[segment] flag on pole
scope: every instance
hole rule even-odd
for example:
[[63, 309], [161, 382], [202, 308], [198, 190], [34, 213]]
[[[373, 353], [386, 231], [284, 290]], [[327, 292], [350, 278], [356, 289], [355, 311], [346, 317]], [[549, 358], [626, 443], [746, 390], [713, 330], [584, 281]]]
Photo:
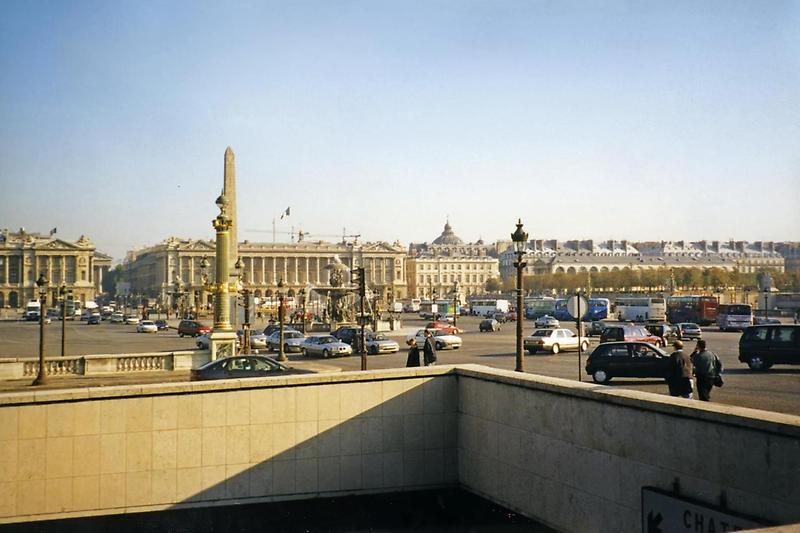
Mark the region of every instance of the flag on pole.
[[280, 218], [282, 219], [285, 217], [290, 215], [290, 207], [287, 207], [285, 211], [281, 214]]
[[55, 227], [50, 230], [50, 236], [52, 236], [57, 232], [57, 228]]

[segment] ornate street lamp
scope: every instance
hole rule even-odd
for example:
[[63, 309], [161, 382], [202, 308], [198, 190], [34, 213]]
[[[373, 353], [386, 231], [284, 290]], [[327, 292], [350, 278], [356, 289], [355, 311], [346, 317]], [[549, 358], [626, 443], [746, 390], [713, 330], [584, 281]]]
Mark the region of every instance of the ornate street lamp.
[[42, 385], [47, 382], [44, 351], [45, 343], [45, 338], [44, 327], [45, 321], [46, 297], [48, 281], [42, 272], [35, 283], [39, 289], [40, 303], [40, 318], [39, 316], [40, 326], [39, 353], [39, 362], [38, 375], [31, 385]]
[[459, 297], [458, 290], [459, 292], [459, 285], [457, 279], [453, 284], [453, 325], [455, 329], [457, 326], [458, 305]]
[[517, 225], [516, 231], [511, 234], [515, 252], [517, 256], [517, 260], [513, 265], [517, 270], [517, 306], [516, 339], [516, 366], [515, 371], [524, 372], [522, 320], [519, 313], [523, 308], [523, 283], [522, 272], [526, 264], [523, 260], [526, 245], [528, 238], [528, 234], [522, 230], [523, 226], [519, 218]]
[[299, 289], [299, 296], [301, 303], [302, 319], [301, 317], [302, 323], [302, 331], [304, 335], [306, 331], [306, 292], [304, 288]]
[[244, 323], [242, 324], [243, 332], [242, 346], [244, 354], [250, 354], [250, 290], [241, 285], [243, 277], [242, 275], [243, 263], [239, 256], [234, 266], [237, 271], [238, 283], [242, 288], [237, 287], [243, 298], [244, 318]]
[[61, 300], [62, 310], [61, 316], [62, 320], [61, 329], [61, 357], [64, 357], [66, 353], [66, 343], [65, 339], [66, 321], [67, 295], [72, 293], [71, 289], [68, 291], [64, 282], [59, 289], [59, 295]]
[[279, 302], [278, 314], [279, 322], [279, 354], [277, 360], [283, 362], [287, 361], [287, 357], [284, 350], [284, 316], [285, 312], [284, 303], [284, 292], [283, 294], [284, 283], [282, 278], [280, 278], [277, 285], [278, 289], [277, 291]]

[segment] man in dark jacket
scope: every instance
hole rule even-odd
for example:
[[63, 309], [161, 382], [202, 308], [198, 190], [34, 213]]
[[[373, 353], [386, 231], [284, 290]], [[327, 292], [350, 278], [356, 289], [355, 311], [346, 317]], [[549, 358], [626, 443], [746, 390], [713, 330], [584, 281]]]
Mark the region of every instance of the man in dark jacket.
[[670, 395], [689, 399], [693, 399], [692, 379], [693, 371], [691, 357], [683, 352], [683, 341], [677, 340], [672, 343], [675, 350], [670, 355], [670, 372], [667, 379]]
[[710, 393], [714, 385], [714, 381], [721, 369], [721, 363], [716, 355], [712, 352], [706, 350], [706, 341], [701, 339], [697, 341], [696, 347], [691, 357], [694, 368], [694, 372], [697, 382], [697, 390], [700, 401], [710, 401]]
[[437, 356], [435, 344], [433, 337], [430, 331], [426, 329], [424, 334], [425, 336], [425, 341], [423, 349], [423, 354], [424, 362], [425, 366], [430, 366], [435, 364], [437, 360]]

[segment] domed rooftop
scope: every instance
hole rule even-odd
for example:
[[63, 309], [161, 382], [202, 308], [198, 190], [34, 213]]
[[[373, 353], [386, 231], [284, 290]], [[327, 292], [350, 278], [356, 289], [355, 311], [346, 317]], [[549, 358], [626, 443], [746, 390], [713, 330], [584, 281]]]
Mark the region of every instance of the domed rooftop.
[[462, 239], [455, 235], [448, 221], [445, 225], [442, 233], [439, 237], [434, 240], [432, 244], [437, 245], [459, 245], [463, 244]]

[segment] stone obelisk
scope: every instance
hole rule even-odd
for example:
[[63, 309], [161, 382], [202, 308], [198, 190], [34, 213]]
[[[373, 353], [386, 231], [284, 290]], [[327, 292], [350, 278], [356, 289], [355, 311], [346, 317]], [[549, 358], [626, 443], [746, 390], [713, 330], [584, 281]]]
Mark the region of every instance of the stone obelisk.
[[[224, 175], [223, 194], [227, 218], [230, 220], [228, 257], [229, 284], [234, 287], [238, 282], [238, 273], [235, 267], [238, 257], [238, 240], [237, 229], [238, 223], [237, 219], [235, 173], [235, 156], [232, 149], [229, 145], [225, 150], [224, 159]], [[237, 294], [234, 289], [229, 295], [230, 301], [229, 305], [230, 313], [230, 321], [234, 328], [238, 325], [238, 317]]]
[[231, 222], [229, 233], [230, 244], [229, 253], [229, 265], [232, 273], [238, 257], [237, 212], [235, 177], [235, 157], [232, 149], [229, 145], [225, 151], [224, 160], [224, 179], [223, 194], [226, 200], [226, 209], [227, 215]]

